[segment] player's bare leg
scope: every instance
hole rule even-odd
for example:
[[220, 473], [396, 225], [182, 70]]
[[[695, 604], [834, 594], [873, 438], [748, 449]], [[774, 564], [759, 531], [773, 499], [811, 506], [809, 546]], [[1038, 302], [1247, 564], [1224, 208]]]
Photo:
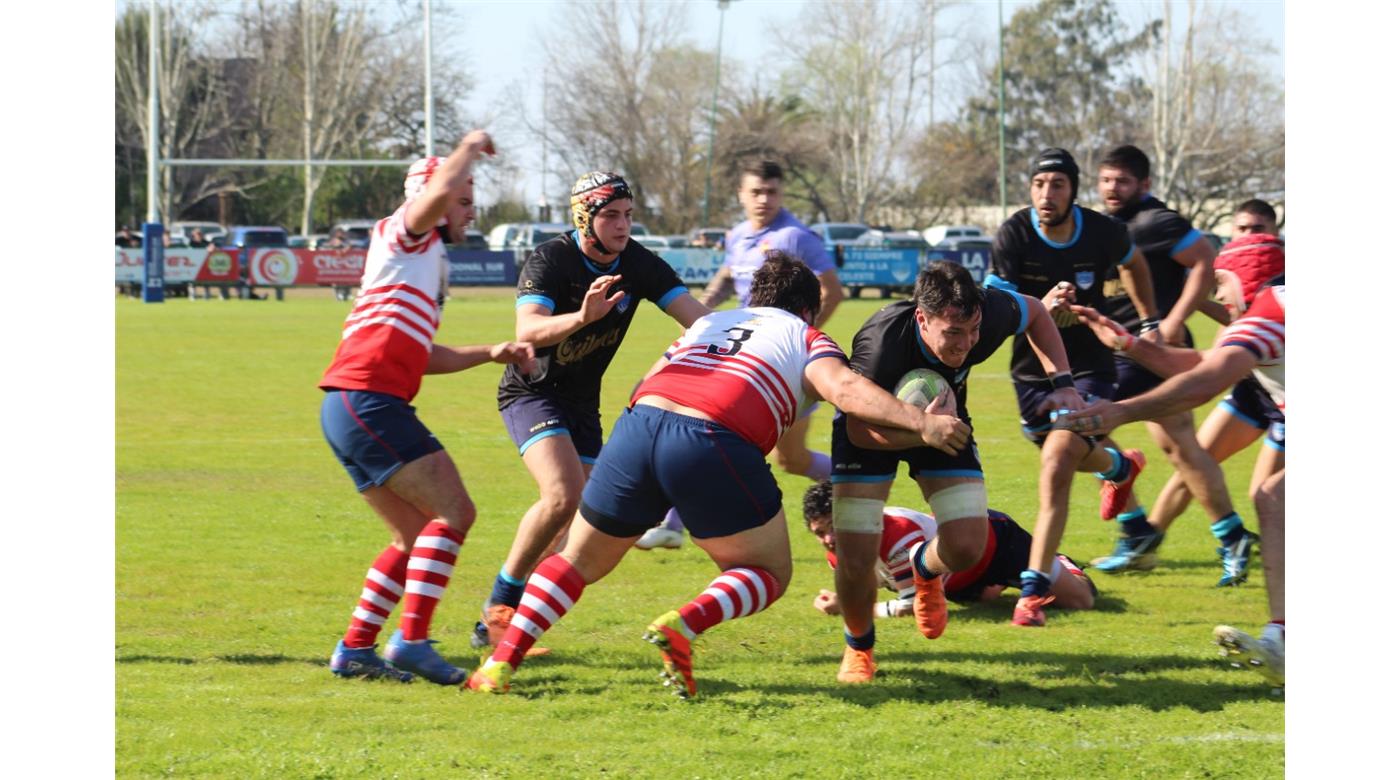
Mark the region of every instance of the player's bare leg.
[[930, 574], [939, 574], [960, 571], [970, 568], [977, 564], [983, 554], [987, 537], [987, 516], [983, 510], [978, 517], [970, 515], [958, 516], [958, 512], [939, 512], [936, 495], [946, 489], [965, 485], [981, 487], [985, 496], [985, 487], [982, 479], [963, 477], [920, 477], [916, 480], [938, 523], [939, 532], [934, 544], [925, 546], [922, 560]]
[[[882, 508], [889, 495], [892, 483], [887, 481], [874, 483], [844, 482], [833, 484], [833, 511], [837, 565], [834, 575], [835, 587], [844, 623], [846, 647], [838, 681], [858, 683], [872, 681], [875, 670], [873, 655], [875, 628], [870, 605], [874, 603], [878, 588], [875, 569], [882, 529]], [[862, 519], [860, 529], [842, 529], [841, 525], [849, 516]], [[874, 512], [873, 522], [866, 516]]]
[[1281, 687], [1285, 684], [1284, 579], [1284, 472], [1280, 471], [1266, 479], [1254, 496], [1261, 532], [1261, 551], [1269, 610], [1271, 619], [1257, 638], [1230, 626], [1217, 626], [1214, 633], [1216, 643], [1222, 647], [1222, 653], [1239, 665], [1245, 663], [1261, 672], [1271, 684]]
[[1257, 496], [1266, 481], [1274, 475], [1284, 470], [1285, 462], [1285, 456], [1284, 452], [1265, 445], [1259, 451], [1251, 477], [1249, 490], [1251, 496]]
[[1110, 468], [1113, 460], [1100, 443], [1092, 444], [1086, 439], [1068, 431], [1052, 430], [1047, 435], [1041, 450], [1041, 468], [1038, 487], [1039, 509], [1033, 535], [1027, 570], [1022, 573], [1022, 595], [1013, 617], [1014, 625], [1041, 626], [1045, 621], [1043, 607], [1050, 602], [1050, 576], [1067, 520], [1070, 494], [1074, 475], [1079, 471], [1103, 472]]
[[[1217, 464], [1222, 463], [1251, 444], [1262, 435], [1263, 431], [1241, 420], [1227, 410], [1217, 407], [1211, 411], [1196, 433], [1197, 442]], [[1148, 520], [1157, 531], [1165, 532], [1178, 517], [1185, 512], [1193, 496], [1180, 472], [1173, 472], [1155, 500]], [[1257, 483], [1251, 482], [1251, 493]]]

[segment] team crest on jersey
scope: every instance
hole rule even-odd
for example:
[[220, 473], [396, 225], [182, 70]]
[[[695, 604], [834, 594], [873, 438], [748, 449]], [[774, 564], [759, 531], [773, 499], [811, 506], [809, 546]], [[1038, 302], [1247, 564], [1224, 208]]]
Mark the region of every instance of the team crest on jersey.
[[633, 300], [631, 294], [624, 294], [624, 295], [617, 305], [617, 309], [619, 313], [625, 313]]
[[1094, 279], [1094, 271], [1078, 271], [1075, 275], [1075, 283], [1078, 288], [1083, 289], [1088, 289], [1093, 285]]

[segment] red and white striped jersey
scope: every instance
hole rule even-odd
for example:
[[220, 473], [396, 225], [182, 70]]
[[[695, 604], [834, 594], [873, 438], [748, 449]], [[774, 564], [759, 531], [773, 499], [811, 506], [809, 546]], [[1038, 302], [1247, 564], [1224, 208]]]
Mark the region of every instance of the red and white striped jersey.
[[[937, 535], [937, 524], [934, 518], [927, 514], [903, 507], [887, 506], [883, 508], [883, 529], [876, 566], [877, 576], [882, 586], [897, 593], [901, 599], [912, 600], [915, 589], [911, 556], [913, 549], [926, 540], [934, 540]], [[835, 554], [827, 551], [827, 563], [835, 570], [837, 560]]]
[[1261, 384], [1268, 392], [1281, 412], [1285, 411], [1284, 331], [1285, 327], [1285, 285], [1263, 287], [1245, 314], [1223, 330], [1217, 340], [1217, 347], [1238, 346], [1248, 349], [1258, 361], [1254, 372]]
[[696, 321], [665, 353], [670, 363], [642, 383], [633, 395], [632, 402], [651, 394], [699, 410], [767, 453], [803, 410], [803, 378], [806, 365], [815, 359], [836, 358], [846, 361], [846, 355], [832, 339], [789, 312], [777, 308], [755, 307], [715, 312]]
[[389, 217], [379, 221], [372, 232], [359, 294], [354, 307], [344, 323], [341, 340], [334, 358], [319, 383], [322, 389], [362, 390], [383, 393], [411, 401], [420, 388], [441, 316], [437, 303], [447, 252], [436, 229], [417, 237], [408, 232], [404, 222], [407, 203]]

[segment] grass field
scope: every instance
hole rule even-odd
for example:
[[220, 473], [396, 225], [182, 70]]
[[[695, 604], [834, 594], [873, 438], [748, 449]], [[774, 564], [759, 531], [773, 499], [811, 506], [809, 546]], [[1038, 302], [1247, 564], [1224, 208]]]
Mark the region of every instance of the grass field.
[[[1103, 594], [1095, 612], [1052, 613], [1043, 631], [1010, 626], [1013, 601], [952, 610], [948, 633], [929, 643], [908, 619], [879, 621], [876, 683], [846, 688], [833, 680], [842, 650], [840, 620], [813, 611], [810, 597], [832, 581], [819, 547], [799, 522], [803, 480], [781, 474], [797, 568], [787, 597], [756, 617], [721, 625], [701, 639], [696, 655], [699, 700], [675, 701], [657, 682], [657, 653], [639, 637], [649, 619], [692, 598], [715, 572], [696, 548], [633, 553], [543, 640], [555, 653], [524, 664], [508, 697], [484, 697], [424, 683], [405, 685], [338, 680], [325, 670], [326, 659], [346, 624], [366, 568], [387, 537], [331, 455], [319, 431], [317, 381], [335, 347], [347, 306], [318, 291], [281, 302], [174, 300], [157, 307], [119, 299], [116, 308], [116, 769], [119, 776], [336, 777], [950, 777], [1277, 777], [1283, 775], [1284, 707], [1255, 673], [1226, 666], [1209, 640], [1218, 622], [1256, 628], [1266, 617], [1260, 569], [1239, 589], [1215, 590], [1218, 565], [1206, 519], [1196, 505], [1178, 523], [1153, 574], [1095, 579]], [[427, 379], [415, 405], [458, 463], [480, 512], [434, 626], [445, 657], [469, 667], [471, 624], [534, 489], [495, 411], [496, 366]], [[992, 506], [1031, 526], [1036, 508], [1037, 451], [1020, 437], [1006, 348], [972, 373], [970, 398]], [[636, 380], [677, 332], [667, 317], [644, 305], [604, 383], [604, 428], [607, 432]], [[491, 343], [513, 334], [511, 291], [459, 289], [445, 312], [441, 343]], [[1097, 519], [1097, 483], [1079, 478], [1063, 550], [1082, 561], [1108, 551], [1116, 529]], [[1139, 424], [1117, 438], [1149, 453], [1138, 496], [1149, 502], [1168, 474]], [[826, 330], [843, 345], [882, 301], [846, 302]], [[1248, 527], [1258, 527], [1244, 494], [1255, 447], [1226, 464], [1226, 475]], [[920, 507], [914, 484], [901, 475], [890, 503]], [[831, 408], [822, 408], [813, 427], [812, 445], [826, 451]], [[1197, 341], [1208, 341], [1214, 327], [1197, 320]]]

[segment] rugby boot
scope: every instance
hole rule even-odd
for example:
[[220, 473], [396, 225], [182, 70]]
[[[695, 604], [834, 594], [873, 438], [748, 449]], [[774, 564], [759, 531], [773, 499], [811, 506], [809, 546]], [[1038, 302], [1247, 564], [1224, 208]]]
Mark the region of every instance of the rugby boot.
[[375, 646], [363, 648], [347, 648], [342, 641], [338, 642], [329, 663], [329, 669], [337, 676], [348, 678], [359, 678], [381, 680], [391, 680], [406, 683], [413, 681], [413, 674], [389, 667], [375, 652]]
[[1148, 534], [1133, 536], [1120, 536], [1113, 550], [1109, 555], [1094, 559], [1090, 565], [1103, 572], [1114, 574], [1130, 571], [1149, 571], [1156, 567], [1157, 559], [1156, 551], [1165, 537], [1165, 533], [1155, 531]]
[[661, 526], [657, 526], [647, 530], [633, 545], [639, 549], [648, 550], [657, 548], [678, 549], [683, 545], [685, 537], [684, 533]]
[[1132, 487], [1136, 479], [1145, 467], [1146, 463], [1145, 454], [1139, 449], [1122, 450], [1121, 455], [1129, 461], [1129, 474], [1122, 481], [1117, 483], [1107, 480], [1102, 481], [1100, 492], [1100, 515], [1103, 520], [1111, 520], [1121, 513], [1132, 493]]
[[1230, 587], [1242, 584], [1246, 581], [1253, 547], [1258, 543], [1259, 539], [1258, 535], [1246, 530], [1241, 538], [1232, 544], [1217, 548], [1217, 553], [1221, 559], [1223, 573], [1216, 587]]
[[914, 613], [917, 627], [926, 638], [935, 639], [942, 635], [947, 626], [948, 616], [943, 577], [938, 575], [928, 580], [921, 576], [917, 566], [912, 566], [915, 586]]
[[[484, 607], [480, 620], [475, 625], [470, 641], [471, 646], [476, 649], [489, 650], [495, 647], [505, 635], [517, 610], [506, 605], [497, 604]], [[550, 648], [535, 646], [526, 651], [525, 657], [530, 658], [544, 655], [550, 653]]]
[[472, 674], [462, 688], [480, 692], [498, 694], [503, 694], [509, 691], [511, 678], [514, 670], [508, 662], [487, 659]]
[[873, 649], [858, 650], [846, 645], [843, 657], [837, 676], [838, 682], [858, 684], [872, 682], [877, 668], [873, 657]]
[[661, 654], [664, 668], [661, 677], [665, 686], [670, 687], [679, 698], [688, 699], [697, 696], [697, 688], [692, 672], [691, 640], [685, 634], [683, 622], [678, 611], [673, 610], [653, 620], [644, 632], [642, 638], [657, 647]]
[[396, 669], [416, 675], [440, 685], [460, 685], [466, 678], [466, 671], [451, 664], [441, 657], [432, 645], [436, 644], [435, 640], [410, 643], [403, 639], [401, 630], [396, 630], [388, 642], [385, 655], [387, 662]]
[[1028, 627], [1043, 627], [1046, 622], [1044, 607], [1056, 599], [1052, 594], [1047, 596], [1022, 596], [1016, 604], [1011, 621], [1013, 625]]
[[1275, 638], [1265, 635], [1257, 639], [1242, 631], [1228, 625], [1219, 625], [1214, 630], [1214, 642], [1221, 647], [1221, 655], [1227, 658], [1233, 666], [1241, 667], [1248, 666], [1260, 672], [1270, 684], [1280, 688], [1285, 686], [1285, 671], [1284, 648], [1282, 642]]

